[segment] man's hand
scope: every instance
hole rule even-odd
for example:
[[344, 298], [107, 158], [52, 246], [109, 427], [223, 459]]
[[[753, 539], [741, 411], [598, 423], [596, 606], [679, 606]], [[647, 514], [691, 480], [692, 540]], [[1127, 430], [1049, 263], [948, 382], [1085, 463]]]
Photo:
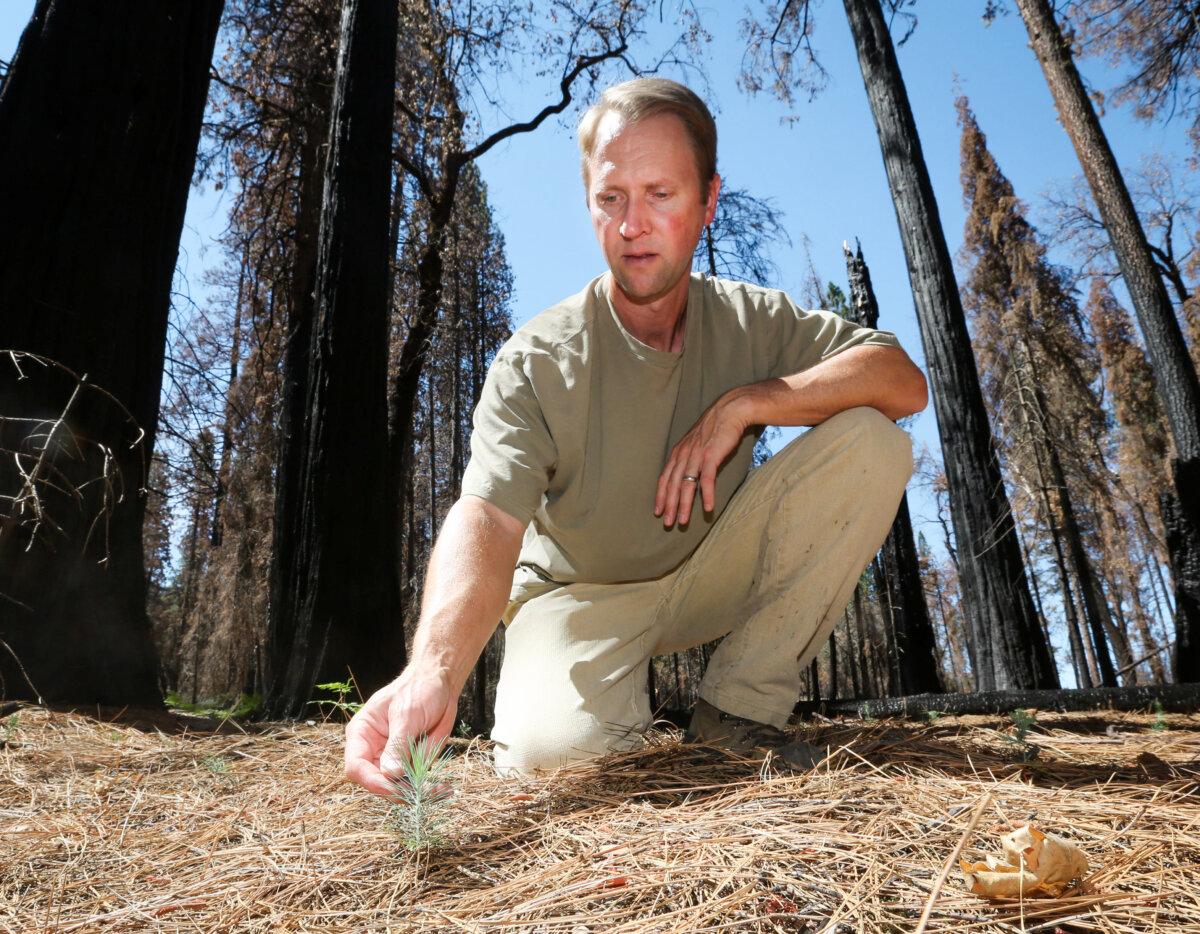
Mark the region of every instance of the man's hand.
[[442, 676], [415, 670], [411, 666], [395, 680], [373, 694], [347, 725], [344, 761], [346, 777], [374, 793], [390, 798], [395, 792], [385, 773], [397, 773], [402, 766], [395, 752], [406, 748], [408, 739], [426, 734], [436, 741], [445, 738], [453, 729], [457, 707], [458, 692]]
[[688, 525], [698, 486], [703, 509], [711, 513], [715, 506], [715, 486], [718, 469], [737, 447], [748, 425], [737, 403], [738, 391], [734, 390], [722, 396], [705, 411], [696, 423], [673, 448], [660, 475], [656, 492], [654, 514], [663, 518], [664, 527], [669, 528], [677, 521], [681, 525]]
[[658, 481], [654, 511], [668, 529], [674, 522], [687, 525], [699, 485], [704, 510], [714, 510], [716, 472], [737, 446], [750, 425], [813, 426], [848, 408], [871, 405], [893, 421], [923, 410], [928, 400], [926, 379], [903, 350], [892, 346], [864, 345], [845, 350], [797, 374], [774, 378], [732, 389], [719, 398], [673, 448]]
[[447, 513], [427, 570], [420, 620], [414, 638], [409, 665], [398, 678], [372, 695], [346, 727], [345, 776], [376, 794], [391, 796], [395, 793], [383, 772], [398, 769], [401, 763], [392, 752], [396, 746], [426, 734], [435, 741], [446, 737], [454, 727], [458, 696], [472, 668], [497, 625], [506, 606], [524, 530], [523, 524], [484, 500], [466, 494]]

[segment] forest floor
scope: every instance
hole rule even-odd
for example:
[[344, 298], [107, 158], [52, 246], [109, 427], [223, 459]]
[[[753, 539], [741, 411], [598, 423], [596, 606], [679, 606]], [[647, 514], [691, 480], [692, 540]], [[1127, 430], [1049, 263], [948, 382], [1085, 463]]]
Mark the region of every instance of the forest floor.
[[[835, 751], [816, 771], [795, 775], [680, 743], [677, 731], [659, 733], [646, 748], [534, 782], [499, 779], [479, 741], [459, 745], [449, 769], [453, 794], [435, 848], [410, 852], [396, 828], [392, 806], [341, 779], [342, 728], [339, 724], [220, 726], [179, 716], [68, 712], [28, 707], [0, 723], [0, 931], [542, 931], [546, 932], [915, 931], [929, 903], [928, 931], [1198, 932], [1200, 924], [1200, 715], [1037, 714], [1021, 742], [1012, 718], [946, 716], [922, 723], [849, 720], [808, 725], [805, 738]], [[998, 833], [1013, 820], [1027, 820], [1082, 847], [1091, 865], [1084, 879], [1059, 897], [989, 902], [968, 892], [956, 859], [998, 854]]]

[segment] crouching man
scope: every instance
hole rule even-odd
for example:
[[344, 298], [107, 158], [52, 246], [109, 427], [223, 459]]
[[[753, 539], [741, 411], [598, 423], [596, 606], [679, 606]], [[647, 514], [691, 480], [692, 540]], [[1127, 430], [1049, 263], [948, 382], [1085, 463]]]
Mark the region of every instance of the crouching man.
[[[609, 270], [520, 328], [495, 356], [477, 410], [461, 498], [449, 511], [431, 558], [411, 662], [396, 680], [372, 696], [347, 727], [345, 774], [374, 793], [387, 794], [391, 749], [406, 737], [447, 735], [454, 727], [458, 695], [499, 619], [505, 625], [505, 649], [494, 715], [495, 766], [502, 772], [533, 773], [634, 745], [650, 720], [646, 670], [649, 658], [724, 637], [705, 674], [687, 738], [750, 753], [769, 749], [798, 768], [813, 764], [816, 752], [786, 735], [785, 724], [799, 696], [801, 672], [821, 647], [890, 526], [912, 468], [911, 441], [893, 422], [926, 406], [926, 381], [890, 333], [857, 327], [829, 312], [801, 310], [784, 292], [693, 274], [691, 257], [719, 199], [715, 123], [701, 99], [681, 84], [653, 77], [616, 85], [583, 116], [579, 129], [587, 207]], [[768, 426], [815, 426], [750, 474], [754, 440]]]

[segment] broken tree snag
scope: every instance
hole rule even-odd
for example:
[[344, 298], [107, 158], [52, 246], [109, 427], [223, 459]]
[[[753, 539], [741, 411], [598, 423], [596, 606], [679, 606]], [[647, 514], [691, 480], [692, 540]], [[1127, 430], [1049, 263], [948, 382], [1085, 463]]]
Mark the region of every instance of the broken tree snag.
[[1191, 712], [1200, 710], [1200, 683], [1165, 685], [1143, 685], [1114, 688], [997, 691], [966, 694], [919, 694], [906, 697], [799, 703], [795, 711], [804, 718], [816, 713], [866, 718], [919, 717], [932, 712], [947, 714], [991, 714], [1006, 713], [1017, 708], [1035, 708], [1064, 711], [1077, 711], [1111, 709], [1129, 711], [1152, 708], [1157, 701], [1166, 712]]

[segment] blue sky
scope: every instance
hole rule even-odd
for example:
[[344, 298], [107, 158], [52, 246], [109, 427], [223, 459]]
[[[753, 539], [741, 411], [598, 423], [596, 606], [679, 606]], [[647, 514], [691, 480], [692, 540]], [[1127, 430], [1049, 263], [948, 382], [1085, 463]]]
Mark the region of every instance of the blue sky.
[[[895, 331], [914, 360], [923, 360], [905, 262], [876, 134], [841, 3], [817, 3], [814, 43], [830, 77], [829, 87], [811, 104], [802, 99], [789, 109], [766, 95], [747, 97], [734, 84], [744, 48], [737, 28], [743, 4], [710, 4], [700, 9], [714, 41], [709, 48], [708, 73], [720, 136], [719, 169], [734, 186], [777, 201], [794, 245], [775, 254], [781, 286], [799, 295], [806, 273], [800, 234], [807, 234], [819, 273], [845, 286], [841, 242], [860, 238], [881, 306], [880, 327]], [[1067, 182], [1080, 170], [1018, 16], [1009, 14], [986, 28], [980, 18], [984, 0], [926, 0], [918, 5], [919, 27], [898, 54], [951, 252], [960, 246], [964, 217], [959, 179], [958, 132], [953, 105], [955, 80], [968, 97], [995, 156], [1037, 222], [1042, 193], [1054, 184]], [[603, 269], [603, 258], [593, 238], [584, 205], [571, 117], [512, 139], [486, 155], [480, 164], [506, 243], [516, 282], [514, 316], [518, 323], [570, 293]], [[1101, 119], [1121, 166], [1132, 172], [1143, 155], [1154, 153], [1187, 157], [1183, 124], [1151, 125], [1134, 119], [1127, 108], [1110, 109]], [[224, 225], [224, 206], [214, 193], [192, 191], [179, 267], [195, 295], [200, 294], [200, 272], [219, 258], [204, 248]], [[550, 101], [556, 82], [517, 73], [504, 83], [509, 113], [522, 119]], [[0, 58], [10, 60], [34, 0], [5, 0], [0, 6]], [[915, 520], [933, 543], [940, 539], [930, 498], [915, 487], [909, 492]], [[1099, 61], [1081, 63], [1088, 84], [1107, 92], [1121, 77]], [[915, 439], [936, 449], [937, 433], [932, 404], [911, 426]], [[788, 112], [799, 116], [794, 123], [780, 121]], [[1065, 264], [1071, 259], [1061, 252], [1051, 256]]]

